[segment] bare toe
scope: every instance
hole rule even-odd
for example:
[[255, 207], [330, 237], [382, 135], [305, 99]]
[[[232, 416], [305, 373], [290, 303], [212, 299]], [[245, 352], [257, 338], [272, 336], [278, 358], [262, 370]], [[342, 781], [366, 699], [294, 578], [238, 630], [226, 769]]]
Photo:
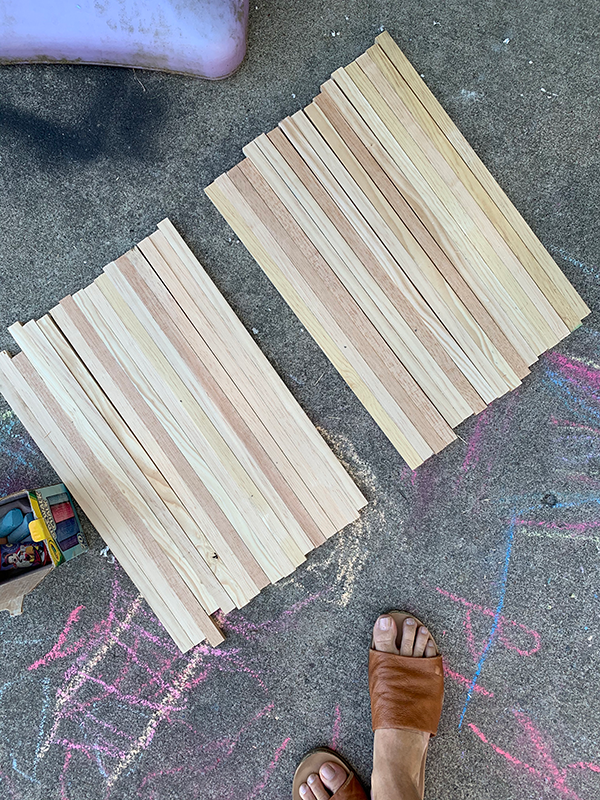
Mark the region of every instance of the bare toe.
[[348, 777], [348, 772], [341, 766], [334, 762], [327, 762], [319, 769], [319, 774], [323, 783], [326, 787], [333, 794], [339, 790], [343, 785]]
[[396, 645], [397, 627], [393, 618], [389, 615], [381, 615], [376, 622], [373, 631], [373, 635], [374, 649], [378, 651], [399, 654], [399, 651]]
[[416, 621], [411, 617], [406, 617], [403, 623], [402, 632], [402, 636], [400, 644], [400, 655], [405, 656], [413, 656], [413, 650], [417, 628]]
[[304, 783], [300, 785], [299, 790], [302, 800], [315, 800], [315, 796], [308, 785]]
[[430, 638], [425, 649], [425, 657], [435, 657], [437, 654], [437, 649], [435, 644]]
[[424, 655], [428, 640], [429, 640], [429, 632], [427, 628], [423, 626], [420, 626], [415, 639], [413, 651], [412, 655], [415, 657], [421, 657]]
[[[313, 773], [307, 777], [307, 782], [309, 787], [316, 800], [330, 800], [331, 794], [324, 785], [319, 775]], [[307, 794], [303, 795], [303, 800], [310, 800], [310, 795]]]

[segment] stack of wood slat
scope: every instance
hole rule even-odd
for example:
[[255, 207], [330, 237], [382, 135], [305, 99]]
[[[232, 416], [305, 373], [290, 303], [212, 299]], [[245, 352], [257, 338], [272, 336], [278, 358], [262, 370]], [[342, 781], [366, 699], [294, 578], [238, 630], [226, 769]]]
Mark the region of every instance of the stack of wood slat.
[[366, 501], [169, 221], [165, 220], [153, 234], [109, 266], [91, 286], [65, 299], [44, 318], [9, 329], [23, 351], [12, 359], [6, 352], [0, 356], [0, 390], [180, 648], [184, 651], [206, 638], [215, 646], [224, 638], [210, 615], [219, 609], [225, 612], [248, 603], [263, 587], [291, 573], [314, 548], [355, 519]]
[[244, 148], [245, 159], [206, 189], [208, 195], [412, 469], [455, 439], [454, 426], [519, 384], [539, 355], [568, 335], [589, 310], [388, 34], [383, 33], [372, 48], [347, 67], [334, 72], [314, 102]]

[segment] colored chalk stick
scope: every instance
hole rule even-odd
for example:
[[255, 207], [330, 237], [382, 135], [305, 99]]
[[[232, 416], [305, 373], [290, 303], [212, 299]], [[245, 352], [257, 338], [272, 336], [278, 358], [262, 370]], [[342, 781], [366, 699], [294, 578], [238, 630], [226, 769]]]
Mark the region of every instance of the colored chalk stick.
[[9, 544], [13, 544], [20, 543], [24, 540], [29, 537], [29, 523], [33, 521], [33, 513], [29, 513], [24, 516], [20, 525], [9, 534], [7, 538]]
[[79, 528], [74, 517], [71, 517], [57, 523], [56, 530], [56, 539], [61, 546], [67, 539], [77, 535]]
[[57, 505], [69, 502], [68, 493], [64, 492], [59, 494], [53, 495], [47, 498], [47, 501], [51, 507]]
[[7, 536], [17, 529], [22, 524], [24, 517], [23, 513], [20, 509], [14, 508], [5, 514], [0, 521], [0, 536], [5, 537]]
[[68, 501], [55, 505], [51, 505], [51, 509], [52, 515], [54, 519], [57, 524], [65, 520], [70, 519], [74, 517], [74, 512], [71, 505]]

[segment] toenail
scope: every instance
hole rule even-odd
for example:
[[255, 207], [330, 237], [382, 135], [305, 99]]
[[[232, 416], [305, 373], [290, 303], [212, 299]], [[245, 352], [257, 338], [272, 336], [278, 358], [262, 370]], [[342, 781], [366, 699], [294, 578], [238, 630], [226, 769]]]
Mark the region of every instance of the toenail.
[[378, 624], [379, 628], [382, 630], [389, 630], [391, 626], [391, 618], [388, 616], [384, 616], [379, 619]]
[[428, 633], [427, 628], [423, 626], [420, 629], [420, 633], [424, 634]]
[[299, 790], [302, 795], [304, 795], [309, 791], [309, 787], [305, 784], [302, 784]]
[[407, 626], [408, 625], [411, 626], [415, 625], [415, 620], [411, 618], [407, 618], [405, 622]]
[[327, 764], [322, 767], [320, 771], [324, 779], [328, 780], [332, 780], [335, 776], [335, 770], [331, 765]]
[[317, 776], [316, 774], [312, 774], [308, 776], [307, 781], [309, 784], [313, 784], [317, 778]]

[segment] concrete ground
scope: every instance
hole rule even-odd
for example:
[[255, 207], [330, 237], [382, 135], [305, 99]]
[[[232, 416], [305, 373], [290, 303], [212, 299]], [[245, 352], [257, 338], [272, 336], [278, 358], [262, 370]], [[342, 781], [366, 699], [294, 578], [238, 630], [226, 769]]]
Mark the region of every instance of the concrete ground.
[[[458, 428], [459, 440], [412, 475], [203, 194], [203, 187], [241, 158], [241, 146], [311, 100], [330, 73], [363, 53], [383, 26], [390, 31], [593, 310], [600, 299], [599, 177], [598, 136], [599, 13], [596, 2], [448, 0], [427, 1], [252, 2], [248, 58], [237, 75], [222, 84], [124, 69], [24, 66], [0, 69], [0, 346], [15, 350], [5, 326], [42, 315], [65, 295], [88, 285], [107, 263], [153, 230], [157, 221], [170, 215], [288, 385], [371, 500], [360, 521], [318, 549], [296, 573], [225, 619], [226, 645], [178, 656], [132, 585], [88, 525], [92, 550], [53, 573], [27, 600], [21, 618], [0, 615], [0, 796], [17, 800], [193, 800], [287, 800], [295, 765], [306, 750], [323, 744], [336, 747], [368, 782], [371, 753], [366, 667], [370, 628], [378, 612], [390, 607], [408, 608], [430, 624], [447, 659], [447, 693], [440, 731], [430, 750], [426, 795], [440, 800], [538, 798], [592, 800], [600, 795], [598, 716], [600, 461], [600, 333], [595, 310], [579, 330], [535, 366], [521, 388]], [[0, 406], [0, 493], [48, 484], [56, 478], [5, 404]]]

